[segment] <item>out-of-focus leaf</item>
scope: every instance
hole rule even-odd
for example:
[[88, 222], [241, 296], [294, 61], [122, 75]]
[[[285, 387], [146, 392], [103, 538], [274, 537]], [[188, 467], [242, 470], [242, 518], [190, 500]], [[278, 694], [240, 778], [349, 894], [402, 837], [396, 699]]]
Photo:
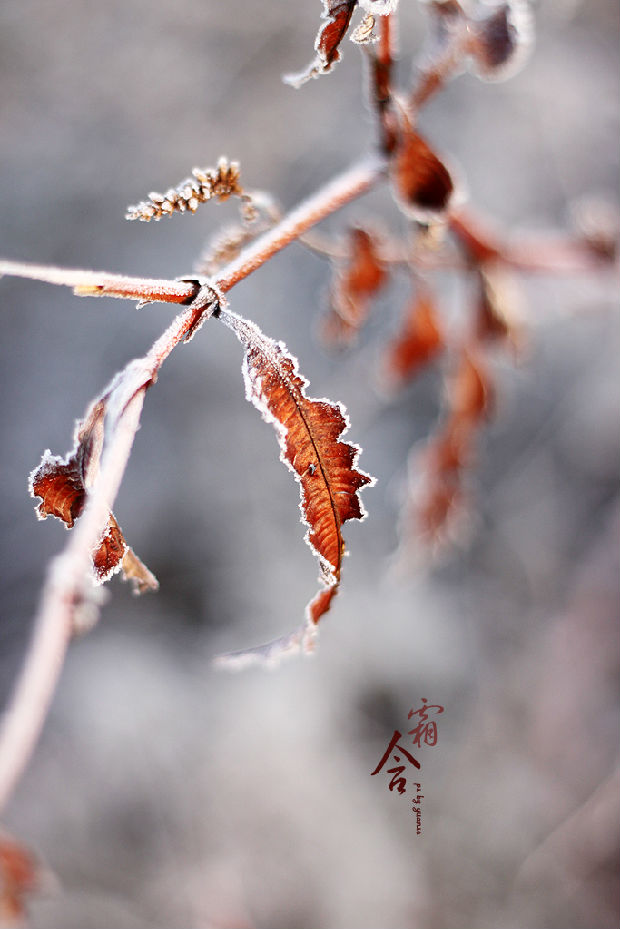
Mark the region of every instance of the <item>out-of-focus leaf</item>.
[[410, 217], [423, 222], [442, 217], [449, 205], [454, 189], [453, 180], [446, 166], [432, 150], [426, 142], [406, 121], [398, 138], [391, 163], [392, 184], [399, 206]]
[[470, 54], [470, 69], [479, 77], [488, 81], [506, 80], [518, 72], [525, 62], [532, 48], [534, 32], [532, 15], [528, 3], [523, 0], [512, 0], [499, 4], [479, 19], [470, 19], [468, 26], [468, 40], [467, 48]]
[[476, 307], [475, 332], [479, 341], [499, 341], [510, 345], [516, 354], [522, 349], [524, 342], [524, 329], [516, 279], [500, 261], [482, 264], [477, 273], [478, 290]]
[[383, 364], [383, 377], [388, 387], [396, 387], [417, 374], [419, 370], [435, 358], [444, 348], [444, 339], [441, 328], [434, 296], [426, 285], [418, 281], [414, 294], [407, 307], [400, 332], [388, 346], [385, 353]]
[[379, 257], [377, 244], [373, 235], [362, 227], [354, 227], [349, 230], [348, 243], [348, 256], [344, 266], [336, 266], [329, 297], [329, 309], [322, 323], [322, 335], [327, 345], [346, 346], [353, 341], [368, 318], [372, 298], [387, 280], [387, 272]]
[[31, 853], [4, 832], [0, 836], [0, 927], [23, 927], [26, 919], [26, 900], [29, 895], [42, 887], [42, 869]]

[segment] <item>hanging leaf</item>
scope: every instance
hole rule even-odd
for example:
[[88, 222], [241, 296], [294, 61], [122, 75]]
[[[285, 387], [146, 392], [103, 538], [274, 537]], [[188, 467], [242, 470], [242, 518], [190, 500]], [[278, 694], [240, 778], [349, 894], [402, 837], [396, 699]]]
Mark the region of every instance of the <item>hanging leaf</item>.
[[[88, 489], [92, 484], [98, 472], [103, 442], [107, 398], [105, 396], [92, 404], [84, 420], [76, 424], [74, 449], [64, 458], [52, 455], [49, 449], [44, 452], [40, 465], [30, 474], [29, 488], [32, 496], [41, 498], [41, 502], [36, 508], [37, 516], [42, 519], [52, 516], [64, 522], [67, 529], [71, 529], [83, 511], [88, 497]], [[129, 547], [114, 516], [111, 512], [108, 523], [97, 548], [93, 553], [93, 569], [95, 582], [102, 585], [120, 570], [125, 578], [132, 581], [134, 592], [141, 593], [148, 589], [158, 589], [158, 581]]]
[[319, 620], [329, 608], [338, 589], [345, 546], [341, 528], [348, 519], [364, 519], [365, 513], [359, 495], [360, 488], [375, 482], [372, 477], [357, 469], [359, 447], [339, 440], [349, 424], [343, 407], [330, 401], [306, 398], [305, 392], [308, 382], [298, 371], [298, 362], [287, 350], [285, 345], [266, 337], [255, 324], [223, 309], [218, 316], [237, 336], [246, 349], [242, 368], [246, 387], [246, 397], [277, 430], [281, 459], [294, 474], [300, 485], [300, 506], [302, 522], [307, 526], [306, 540], [319, 560], [321, 589], [307, 607], [305, 624], [291, 635], [259, 648], [219, 657], [218, 663], [239, 666], [256, 661], [263, 663], [278, 660], [287, 651], [311, 650]]
[[323, 0], [323, 8], [322, 18], [325, 22], [318, 32], [314, 45], [316, 53], [315, 59], [304, 71], [297, 74], [284, 76], [284, 81], [294, 87], [298, 88], [311, 79], [328, 72], [341, 58], [339, 47], [348, 29], [352, 15], [357, 4], [357, 0]]
[[528, 4], [522, 0], [509, 0], [490, 10], [485, 17], [469, 18], [467, 49], [471, 56], [470, 68], [474, 74], [486, 81], [501, 81], [513, 76], [519, 71], [527, 59], [532, 47], [534, 31], [532, 14]]
[[346, 346], [353, 341], [368, 318], [372, 298], [387, 280], [387, 272], [379, 257], [376, 240], [371, 233], [360, 227], [354, 227], [349, 230], [348, 247], [348, 259], [344, 266], [336, 266], [333, 283], [330, 290], [329, 309], [322, 323], [322, 335], [327, 345]]
[[493, 394], [492, 385], [479, 354], [472, 348], [464, 348], [458, 366], [455, 373], [448, 382], [448, 404], [449, 420], [461, 425], [466, 424], [476, 425], [487, 416], [493, 406]]
[[477, 352], [471, 347], [462, 350], [456, 369], [447, 384], [445, 416], [439, 430], [424, 443], [414, 446], [409, 457], [407, 493], [400, 525], [400, 537], [396, 563], [397, 571], [404, 572], [418, 561], [436, 557], [449, 544], [460, 543], [468, 533], [473, 521], [473, 495], [470, 485], [470, 469], [474, 456], [479, 431], [487, 416], [492, 403], [492, 387], [487, 373]]
[[405, 121], [398, 139], [391, 164], [392, 182], [397, 201], [402, 210], [411, 218], [424, 222], [442, 217], [449, 205], [454, 189], [454, 184], [448, 169], [419, 134]]
[[418, 280], [413, 298], [408, 305], [402, 327], [400, 332], [387, 348], [383, 364], [383, 378], [388, 387], [396, 387], [415, 375], [441, 352], [444, 346], [444, 339], [440, 324], [434, 296], [426, 285]]

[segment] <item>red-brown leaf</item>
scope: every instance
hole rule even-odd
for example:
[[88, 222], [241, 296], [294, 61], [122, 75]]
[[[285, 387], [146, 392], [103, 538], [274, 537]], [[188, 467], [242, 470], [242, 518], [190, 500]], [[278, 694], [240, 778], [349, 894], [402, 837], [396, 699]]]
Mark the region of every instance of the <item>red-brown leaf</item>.
[[[52, 515], [64, 522], [70, 530], [83, 511], [88, 497], [88, 490], [97, 476], [103, 441], [103, 426], [106, 409], [106, 399], [100, 399], [91, 406], [84, 420], [76, 425], [74, 449], [64, 458], [52, 455], [50, 451], [46, 450], [39, 465], [30, 475], [30, 490], [32, 497], [41, 497], [41, 502], [35, 509], [40, 520]], [[132, 580], [134, 592], [142, 592], [148, 588], [157, 590], [157, 580], [128, 546], [114, 516], [111, 512], [108, 523], [100, 542], [93, 554], [94, 579], [98, 583], [104, 583], [114, 574], [121, 570], [125, 578]]]
[[424, 221], [444, 213], [448, 206], [454, 190], [454, 185], [448, 169], [419, 134], [413, 130], [409, 124], [405, 122], [395, 148], [392, 164], [392, 180], [397, 200], [403, 210], [413, 218]]
[[26, 917], [25, 901], [28, 895], [38, 889], [41, 883], [41, 870], [33, 855], [12, 839], [5, 834], [0, 834], [0, 926], [22, 926]]
[[304, 394], [308, 381], [299, 374], [297, 361], [281, 342], [277, 343], [264, 335], [255, 324], [222, 309], [220, 317], [246, 347], [243, 368], [247, 397], [276, 429], [282, 460], [295, 475], [300, 485], [300, 507], [303, 521], [307, 527], [306, 540], [319, 559], [323, 587], [306, 610], [306, 625], [295, 633], [270, 645], [234, 656], [239, 663], [254, 659], [269, 660], [287, 650], [311, 647], [314, 628], [329, 607], [340, 581], [344, 544], [341, 527], [348, 519], [362, 519], [365, 514], [358, 491], [374, 481], [370, 476], [356, 469], [359, 447], [339, 440], [349, 426], [344, 408], [327, 400], [308, 399]]
[[105, 409], [103, 402], [99, 401], [91, 406], [84, 420], [77, 424], [74, 437], [75, 447], [64, 459], [52, 455], [49, 449], [44, 452], [41, 462], [30, 476], [30, 490], [33, 497], [40, 497], [42, 501], [36, 509], [37, 515], [41, 520], [51, 515], [62, 520], [68, 528], [72, 528], [74, 522], [81, 514], [85, 505], [86, 493], [85, 485], [97, 470], [103, 442], [103, 420]]
[[348, 29], [352, 15], [357, 4], [358, 0], [323, 0], [324, 11], [322, 17], [325, 21], [318, 33], [315, 42], [316, 57], [306, 70], [296, 75], [288, 75], [284, 80], [293, 86], [299, 87], [311, 78], [316, 77], [331, 70], [332, 66], [339, 61], [341, 57], [339, 49], [340, 44]]
[[469, 41], [466, 48], [472, 56], [471, 69], [477, 76], [489, 81], [505, 80], [517, 73], [523, 65], [531, 49], [533, 40], [533, 22], [531, 13], [527, 5], [517, 0], [517, 2], [505, 2], [489, 11], [485, 17], [469, 20]]
[[345, 266], [336, 270], [330, 293], [330, 306], [322, 325], [322, 335], [328, 345], [347, 346], [356, 336], [368, 318], [371, 300], [374, 295], [386, 281], [387, 275], [385, 268], [379, 257], [374, 237], [366, 229], [354, 227], [349, 231], [348, 260]]
[[383, 366], [385, 379], [390, 386], [397, 386], [414, 375], [440, 353], [444, 346], [444, 340], [433, 295], [426, 286], [418, 284], [413, 298], [409, 304], [401, 331], [387, 348]]
[[448, 386], [448, 402], [452, 421], [462, 426], [467, 423], [475, 424], [481, 421], [489, 411], [493, 400], [492, 386], [480, 357], [469, 350], [464, 350], [458, 367]]

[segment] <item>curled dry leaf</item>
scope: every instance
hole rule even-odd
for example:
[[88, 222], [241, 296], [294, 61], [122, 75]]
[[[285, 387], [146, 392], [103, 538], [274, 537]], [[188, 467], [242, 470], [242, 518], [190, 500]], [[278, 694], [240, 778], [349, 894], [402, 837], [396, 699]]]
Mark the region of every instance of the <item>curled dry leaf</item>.
[[276, 429], [281, 459], [294, 474], [300, 485], [300, 506], [302, 522], [307, 526], [306, 541], [319, 560], [321, 589], [307, 607], [305, 624], [292, 634], [265, 646], [220, 657], [217, 663], [239, 667], [251, 662], [267, 663], [276, 661], [287, 652], [312, 649], [318, 622], [328, 609], [338, 589], [345, 546], [341, 528], [348, 519], [364, 519], [365, 513], [359, 495], [359, 489], [374, 482], [373, 478], [357, 469], [359, 447], [339, 440], [349, 425], [344, 409], [338, 404], [306, 397], [307, 380], [299, 373], [297, 360], [287, 351], [286, 346], [265, 336], [256, 325], [224, 309], [218, 317], [234, 332], [245, 347], [243, 370], [247, 398]]
[[14, 927], [23, 926], [26, 918], [26, 900], [28, 895], [40, 889], [43, 883], [42, 876], [42, 869], [32, 854], [5, 833], [0, 833], [0, 925], [4, 927]]
[[[44, 519], [51, 516], [60, 519], [69, 530], [82, 513], [86, 504], [89, 489], [92, 485], [98, 472], [104, 437], [104, 419], [106, 414], [108, 397], [104, 396], [93, 403], [83, 421], [77, 423], [74, 438], [74, 449], [63, 458], [53, 455], [46, 449], [39, 465], [30, 475], [29, 486], [31, 495], [42, 499], [36, 508], [37, 518]], [[141, 593], [148, 589], [158, 589], [158, 582], [154, 576], [129, 547], [114, 516], [111, 512], [109, 520], [99, 543], [93, 554], [93, 574], [95, 582], [102, 585], [120, 570], [125, 578], [132, 581], [134, 592]]]
[[329, 310], [322, 323], [322, 335], [327, 345], [346, 346], [353, 341], [368, 318], [372, 298], [387, 280], [387, 272], [379, 256], [377, 241], [369, 231], [360, 227], [354, 227], [349, 230], [347, 247], [348, 257], [345, 265], [334, 267], [334, 275], [329, 296]]
[[389, 388], [398, 387], [440, 354], [444, 347], [444, 338], [441, 328], [434, 296], [426, 284], [418, 281], [412, 298], [407, 306], [401, 330], [386, 350], [383, 363], [383, 380]]
[[445, 165], [431, 149], [423, 138], [406, 121], [402, 128], [396, 144], [391, 163], [392, 184], [399, 206], [409, 217], [423, 222], [443, 217], [449, 205], [454, 191], [454, 184], [450, 173]]
[[325, 22], [320, 29], [315, 41], [316, 58], [304, 71], [297, 74], [284, 76], [284, 81], [294, 87], [298, 88], [308, 81], [330, 71], [341, 58], [339, 47], [347, 31], [358, 0], [323, 0], [323, 8], [322, 18]]
[[240, 184], [240, 171], [238, 162], [229, 162], [226, 158], [221, 157], [216, 168], [193, 168], [191, 177], [185, 179], [174, 188], [170, 188], [166, 193], [151, 192], [146, 200], [127, 208], [126, 219], [146, 222], [160, 219], [175, 212], [195, 212], [200, 204], [216, 198], [222, 202], [231, 196], [244, 197], [244, 192]]

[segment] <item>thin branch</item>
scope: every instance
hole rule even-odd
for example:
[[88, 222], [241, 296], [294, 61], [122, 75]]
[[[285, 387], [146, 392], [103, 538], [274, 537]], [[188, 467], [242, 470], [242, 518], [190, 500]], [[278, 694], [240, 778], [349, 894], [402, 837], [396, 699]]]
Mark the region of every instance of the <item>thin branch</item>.
[[237, 259], [229, 264], [215, 279], [216, 286], [224, 293], [228, 292], [233, 286], [246, 277], [283, 248], [297, 239], [320, 221], [369, 190], [385, 172], [385, 160], [377, 155], [368, 158], [339, 175], [328, 184], [293, 210], [279, 223], [246, 248]]
[[73, 288], [77, 296], [104, 296], [153, 302], [163, 302], [184, 303], [192, 299], [196, 292], [196, 285], [190, 282], [130, 277], [103, 272], [61, 268], [30, 263], [0, 260], [0, 275], [15, 276]]
[[6, 802], [30, 757], [40, 734], [62, 667], [67, 646], [72, 634], [75, 610], [87, 600], [88, 587], [92, 585], [89, 569], [91, 553], [102, 535], [109, 516], [110, 506], [118, 491], [138, 426], [144, 395], [144, 387], [133, 396], [120, 415], [110, 442], [105, 450], [100, 473], [90, 495], [84, 513], [72, 534], [64, 552], [53, 560], [48, 571], [27, 657], [9, 707], [4, 716], [0, 733], [0, 807]]

